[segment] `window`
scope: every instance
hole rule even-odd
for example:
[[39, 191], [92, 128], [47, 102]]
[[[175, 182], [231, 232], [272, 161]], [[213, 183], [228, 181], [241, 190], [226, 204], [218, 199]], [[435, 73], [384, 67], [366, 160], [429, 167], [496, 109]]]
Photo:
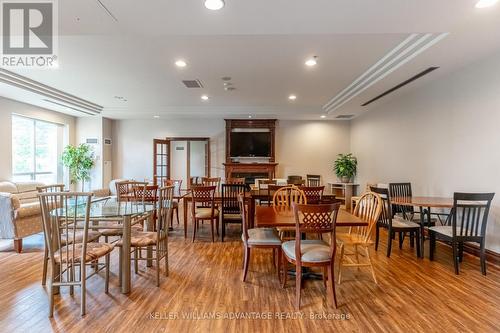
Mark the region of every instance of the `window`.
[[60, 164], [60, 152], [62, 145], [63, 126], [56, 124], [16, 115], [12, 115], [12, 167], [13, 181], [37, 181], [48, 184], [53, 183], [57, 183], [62, 181], [62, 168]]

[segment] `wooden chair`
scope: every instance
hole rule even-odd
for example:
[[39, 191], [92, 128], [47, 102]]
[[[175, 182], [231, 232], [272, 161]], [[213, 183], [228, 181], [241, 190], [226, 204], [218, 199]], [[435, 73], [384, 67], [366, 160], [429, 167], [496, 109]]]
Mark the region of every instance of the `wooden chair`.
[[454, 204], [451, 214], [451, 225], [435, 226], [429, 228], [430, 244], [430, 260], [434, 259], [436, 239], [439, 239], [451, 243], [453, 250], [453, 257], [455, 274], [459, 275], [459, 263], [463, 258], [463, 246], [465, 242], [475, 242], [479, 244], [480, 248], [481, 273], [486, 276], [485, 238], [489, 212], [494, 193], [454, 193]]
[[[49, 317], [53, 317], [54, 303], [54, 296], [60, 287], [65, 286], [70, 287], [70, 294], [73, 295], [74, 287], [79, 285], [81, 289], [80, 301], [81, 315], [86, 315], [86, 280], [102, 269], [105, 269], [105, 292], [108, 293], [109, 283], [109, 257], [107, 256], [114, 248], [114, 244], [90, 242], [89, 235], [89, 219], [92, 193], [68, 192], [47, 192], [38, 194], [40, 201], [44, 230], [51, 230], [45, 233], [45, 241], [48, 246], [51, 267], [48, 284], [49, 300]], [[87, 276], [87, 264], [95, 267], [96, 271]], [[102, 257], [106, 257], [105, 263], [100, 265], [100, 270], [95, 262]], [[59, 209], [54, 209], [54, 203], [58, 205]], [[80, 236], [81, 240], [77, 241]]]
[[306, 197], [307, 203], [310, 204], [319, 204], [322, 202], [322, 198], [324, 190], [324, 186], [300, 186], [299, 189], [303, 191]]
[[[156, 283], [158, 288], [160, 285], [160, 268], [161, 260], [165, 258], [165, 276], [168, 276], [168, 229], [171, 217], [172, 217], [171, 210], [172, 209], [171, 204], [173, 198], [174, 186], [168, 186], [157, 189], [160, 198], [154, 202], [156, 209], [157, 219], [155, 225], [155, 231], [147, 231], [133, 230], [131, 236], [131, 246], [133, 255], [134, 267], [136, 275], [138, 272], [138, 261], [143, 260], [152, 260], [156, 261]], [[142, 251], [149, 247], [155, 254], [153, 257], [143, 256]], [[122, 246], [123, 241], [119, 240], [116, 246]], [[119, 261], [121, 264], [121, 250]]]
[[[287, 271], [286, 266], [288, 262], [295, 265], [296, 279], [296, 309], [300, 310], [300, 303], [302, 283], [302, 267], [323, 267], [323, 277], [325, 288], [327, 279], [330, 283], [330, 291], [332, 298], [332, 303], [337, 309], [337, 303], [335, 289], [334, 266], [336, 247], [336, 239], [335, 235], [337, 214], [340, 208], [340, 202], [335, 204], [319, 205], [309, 205], [293, 204], [293, 208], [296, 222], [295, 229], [295, 240], [282, 243], [282, 250], [284, 267], [283, 272], [283, 287], [285, 287], [287, 278]], [[330, 235], [330, 244], [322, 240], [303, 240], [302, 235], [308, 233], [321, 234], [326, 233]], [[326, 276], [328, 273], [328, 280]]]
[[370, 190], [375, 193], [379, 194], [383, 201], [382, 211], [376, 226], [375, 251], [378, 251], [378, 246], [380, 234], [380, 228], [384, 228], [387, 229], [388, 236], [387, 243], [387, 257], [390, 257], [392, 245], [392, 241], [396, 234], [399, 233], [399, 248], [402, 249], [403, 239], [403, 234], [409, 233], [414, 235], [410, 239], [416, 238], [416, 247], [417, 257], [420, 257], [421, 250], [420, 247], [420, 242], [421, 226], [420, 224], [397, 217], [393, 217], [392, 210], [392, 206], [389, 194], [389, 190], [386, 188], [378, 188], [371, 185]]
[[290, 185], [294, 185], [298, 186], [303, 185], [305, 184], [305, 180], [301, 177], [303, 176], [292, 175], [287, 177], [287, 184]]
[[226, 184], [245, 184], [245, 178], [227, 178], [226, 180]]
[[242, 223], [242, 218], [240, 213], [240, 209], [238, 199], [239, 194], [244, 193], [246, 189], [246, 185], [242, 184], [223, 184], [222, 187], [221, 217], [222, 226], [221, 240], [224, 241], [226, 230], [226, 224], [231, 223]]
[[191, 189], [192, 202], [193, 234], [192, 243], [196, 237], [196, 232], [199, 227], [199, 223], [206, 220], [210, 221], [211, 226], [211, 230], [212, 242], [214, 242], [214, 221], [216, 225], [217, 235], [219, 235], [219, 210], [215, 207], [214, 197], [216, 189], [216, 186], [196, 186]]
[[265, 191], [265, 195], [267, 196], [267, 200], [259, 200], [259, 205], [263, 205], [270, 206], [272, 201], [271, 193], [273, 193], [271, 189], [277, 189], [281, 187], [282, 186], [278, 187], [277, 184], [277, 180], [267, 179], [262, 179], [264, 180], [259, 180], [258, 185], [259, 192], [260, 191]]
[[246, 280], [250, 260], [251, 248], [271, 248], [273, 251], [273, 264], [275, 261], [274, 259], [277, 254], [278, 264], [276, 270], [278, 274], [278, 281], [280, 276], [279, 268], [281, 265], [281, 241], [274, 228], [258, 228], [248, 229], [248, 216], [245, 204], [244, 194], [240, 193], [238, 199], [242, 220], [242, 236], [244, 252], [243, 274], [242, 277], [244, 283]]
[[202, 185], [205, 186], [214, 186], [216, 187], [216, 191], [219, 191], [220, 189], [221, 178], [219, 177], [209, 178], [211, 177], [203, 177], [202, 180]]
[[319, 175], [306, 175], [306, 185], [309, 187], [316, 187], [321, 186], [321, 176]]
[[202, 183], [202, 177], [194, 176], [196, 177], [190, 177], [189, 184], [189, 188], [190, 188], [194, 185], [201, 185]]
[[134, 201], [134, 192], [133, 188], [136, 187], [143, 187], [148, 185], [148, 183], [146, 182], [136, 181], [132, 180], [129, 180], [125, 181], [115, 182], [117, 197], [117, 201], [121, 202]]
[[[182, 180], [174, 180], [166, 179], [164, 182], [164, 186], [174, 186], [174, 193], [180, 193], [182, 186]], [[176, 216], [176, 220], [178, 225], [180, 224], [179, 219], [179, 214], [178, 210], [179, 206], [179, 200], [174, 199], [172, 202], [172, 217], [170, 220], [172, 224], [173, 222], [173, 216], [174, 212]]]
[[[342, 267], [359, 267], [366, 266], [371, 268], [373, 280], [377, 283], [376, 277], [370, 257], [369, 248], [373, 243], [371, 239], [372, 231], [380, 217], [382, 211], [383, 203], [381, 197], [377, 194], [372, 192], [368, 192], [362, 195], [355, 209], [354, 215], [368, 222], [368, 226], [351, 228], [347, 234], [337, 234], [337, 242], [340, 248], [339, 272], [338, 276], [340, 285], [341, 279]], [[359, 247], [364, 248], [367, 262], [362, 264], [359, 260]], [[354, 255], [357, 262], [347, 262], [347, 255]], [[354, 253], [346, 253], [344, 249], [348, 246], [352, 246], [354, 250]]]
[[[293, 204], [307, 204], [307, 199], [304, 192], [297, 187], [293, 185], [289, 185], [287, 186], [278, 188], [274, 193], [273, 198], [273, 206], [280, 207], [289, 207]], [[278, 227], [277, 229], [282, 240], [286, 240], [293, 239], [293, 232], [295, 231], [295, 227]]]

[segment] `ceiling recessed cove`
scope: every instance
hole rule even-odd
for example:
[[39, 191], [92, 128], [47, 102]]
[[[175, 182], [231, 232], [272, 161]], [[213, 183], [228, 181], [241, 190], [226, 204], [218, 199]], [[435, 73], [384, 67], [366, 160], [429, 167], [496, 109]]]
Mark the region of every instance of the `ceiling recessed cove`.
[[335, 96], [327, 103], [322, 108], [329, 113], [331, 113], [338, 109], [363, 92], [414, 58], [446, 37], [449, 33], [432, 34], [434, 33], [414, 33], [410, 35], [361, 75], [348, 86]]

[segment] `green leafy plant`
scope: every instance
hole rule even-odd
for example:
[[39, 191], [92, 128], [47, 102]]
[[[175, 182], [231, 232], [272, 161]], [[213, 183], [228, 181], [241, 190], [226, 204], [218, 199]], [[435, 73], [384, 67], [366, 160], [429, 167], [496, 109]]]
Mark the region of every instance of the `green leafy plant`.
[[78, 146], [74, 146], [70, 145], [66, 146], [64, 150], [62, 155], [62, 159], [63, 165], [69, 168], [70, 174], [70, 179], [72, 184], [78, 183], [78, 181], [82, 182], [82, 191], [84, 190], [84, 186], [85, 182], [91, 180], [90, 172], [94, 165], [94, 155], [92, 151], [90, 146], [86, 144], [81, 144]]
[[343, 180], [341, 181], [347, 182], [355, 176], [357, 171], [357, 159], [350, 153], [348, 154], [338, 154], [337, 158], [334, 163], [334, 171], [337, 176]]

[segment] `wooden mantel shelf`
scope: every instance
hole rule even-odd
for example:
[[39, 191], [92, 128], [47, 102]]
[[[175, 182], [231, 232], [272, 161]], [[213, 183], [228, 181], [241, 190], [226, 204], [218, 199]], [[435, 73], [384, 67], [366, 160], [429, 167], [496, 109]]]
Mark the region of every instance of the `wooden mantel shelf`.
[[278, 163], [223, 163], [225, 170], [226, 178], [232, 178], [232, 175], [238, 173], [267, 173], [269, 179], [275, 178], [275, 169]]

